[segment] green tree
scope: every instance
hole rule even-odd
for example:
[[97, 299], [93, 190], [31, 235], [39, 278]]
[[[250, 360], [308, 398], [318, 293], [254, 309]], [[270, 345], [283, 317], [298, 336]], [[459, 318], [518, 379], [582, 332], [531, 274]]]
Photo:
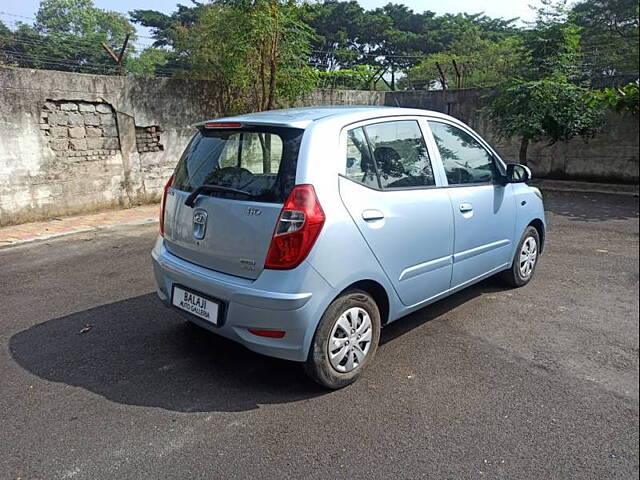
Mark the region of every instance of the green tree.
[[582, 67], [582, 53], [580, 49], [581, 29], [570, 19], [565, 0], [542, 0], [542, 6], [537, 9], [537, 19], [533, 29], [524, 32], [525, 45], [530, 55], [530, 67], [520, 73], [524, 77], [532, 80], [551, 77], [558, 79], [576, 79], [580, 76]]
[[590, 100], [591, 103], [609, 109], [622, 113], [627, 113], [633, 115], [638, 116], [640, 108], [639, 101], [639, 89], [640, 83], [637, 79], [636, 81], [619, 87], [610, 87], [600, 90], [594, 91]]
[[639, 68], [639, 5], [637, 0], [582, 0], [573, 7], [571, 12], [576, 24], [582, 28], [581, 37], [581, 45], [584, 55], [586, 71], [592, 84], [598, 86], [605, 84], [619, 84], [631, 80], [637, 79]]
[[396, 89], [396, 79], [421, 61], [425, 56], [444, 51], [463, 33], [475, 28], [489, 39], [493, 40], [514, 35], [513, 20], [492, 19], [481, 14], [469, 15], [465, 14], [436, 16], [434, 12], [428, 11], [417, 13], [403, 5], [390, 3], [375, 10], [364, 10], [356, 1], [342, 2], [335, 0], [327, 1], [305, 5], [305, 21], [315, 29], [318, 38], [313, 44], [312, 62], [318, 69], [327, 70], [352, 69], [357, 65], [368, 65], [375, 69], [377, 81], [387, 82], [388, 89]]
[[209, 79], [218, 83], [217, 100], [221, 111], [230, 113], [238, 111], [272, 109], [281, 101], [290, 102], [312, 89], [315, 84], [315, 74], [307, 65], [309, 54], [309, 42], [312, 35], [311, 29], [300, 20], [299, 9], [294, 2], [278, 0], [257, 0], [253, 2], [246, 1], [220, 2], [211, 4], [202, 10], [196, 23], [190, 27], [177, 26], [174, 44], [177, 65], [181, 65], [183, 75]]
[[6, 27], [6, 25], [0, 20], [0, 61], [4, 61], [6, 64], [6, 53], [5, 49], [12, 41], [12, 33], [10, 29]]
[[602, 120], [602, 111], [600, 107], [589, 102], [589, 90], [566, 81], [547, 79], [515, 83], [497, 92], [489, 108], [490, 116], [499, 133], [508, 138], [516, 136], [520, 136], [519, 162], [526, 165], [528, 161], [527, 154], [529, 143], [533, 141], [546, 141], [550, 144], [571, 139], [577, 136], [589, 137], [595, 134]]
[[413, 89], [430, 88], [453, 88], [492, 87], [498, 85], [517, 71], [521, 71], [529, 61], [529, 57], [519, 36], [509, 36], [495, 40], [492, 39], [475, 27], [465, 31], [457, 38], [451, 44], [445, 51], [430, 55], [424, 60], [408, 70], [407, 75], [401, 83]]
[[321, 3], [307, 3], [302, 5], [303, 21], [314, 29], [315, 34], [311, 44], [312, 50], [310, 60], [313, 65], [320, 70], [332, 71], [341, 68], [349, 68], [357, 63], [361, 54], [360, 46], [366, 26], [366, 12], [356, 0], [347, 1], [329, 0]]
[[10, 37], [11, 33], [11, 32], [1, 20], [0, 23], [0, 41], [5, 41]]
[[380, 70], [375, 67], [368, 65], [357, 65], [352, 68], [342, 68], [337, 70], [325, 71], [317, 71], [316, 75], [319, 88], [344, 89], [369, 90], [374, 90], [380, 75]]
[[[476, 28], [486, 40], [496, 41], [513, 36], [516, 30], [512, 20], [492, 19], [481, 14], [437, 15], [430, 11], [418, 13], [400, 4], [389, 3], [381, 8], [366, 10], [356, 1], [325, 0], [318, 2], [300, 2], [295, 8], [300, 21], [316, 32], [309, 37], [309, 53], [308, 64], [320, 71], [318, 75], [321, 82], [349, 85], [353, 83], [363, 84], [355, 78], [364, 73], [366, 77], [364, 84], [370, 88], [396, 88], [396, 80], [427, 55], [445, 50], [465, 32]], [[234, 0], [215, 0], [210, 4], [202, 4], [194, 1], [192, 6], [179, 6], [177, 11], [169, 15], [151, 10], [135, 10], [131, 12], [131, 20], [152, 29], [156, 47], [168, 46], [173, 48], [179, 42], [178, 51], [184, 47], [184, 32], [196, 27], [200, 23], [205, 11], [212, 6], [230, 6], [255, 9], [260, 7], [262, 1]], [[170, 56], [165, 68], [170, 69], [178, 68], [184, 71], [189, 65], [185, 54]], [[320, 72], [338, 72], [342, 70], [346, 73], [324, 74]], [[292, 9], [295, 2], [289, 2]]]
[[131, 21], [151, 29], [153, 35], [155, 39], [154, 47], [173, 47], [179, 30], [192, 27], [196, 25], [202, 13], [208, 8], [207, 5], [192, 0], [193, 6], [177, 5], [177, 10], [170, 15], [157, 11], [140, 9], [129, 12]]
[[149, 47], [141, 51], [140, 54], [129, 58], [126, 65], [126, 69], [128, 73], [138, 76], [155, 76], [159, 74], [162, 75], [166, 70], [163, 69], [166, 65], [170, 56], [170, 51], [160, 48]]
[[19, 23], [5, 49], [10, 50], [13, 61], [20, 66], [36, 68], [49, 68], [69, 71], [103, 73], [113, 71], [113, 62], [101, 46], [102, 41], [119, 49], [128, 33], [131, 37], [131, 41], [135, 41], [135, 28], [122, 14], [106, 11], [95, 7], [92, 0], [42, 0], [33, 25]]
[[440, 16], [434, 16], [430, 21], [428, 26], [440, 46], [440, 50], [444, 50], [466, 32], [473, 29], [477, 29], [482, 33], [483, 37], [493, 40], [498, 40], [507, 36], [511, 36], [519, 31], [515, 26], [516, 19], [490, 18], [482, 13], [471, 14], [465, 13], [458, 14], [447, 14]]
[[417, 63], [421, 57], [436, 50], [439, 46], [430, 36], [426, 26], [429, 19], [433, 18], [432, 12], [417, 13], [403, 5], [390, 3], [382, 7], [369, 12], [369, 24], [374, 23], [373, 27], [367, 26], [363, 39], [368, 46], [365, 59], [365, 63], [378, 66], [384, 71], [389, 73], [388, 87], [392, 90], [396, 90], [396, 75]]
[[524, 39], [531, 56], [531, 63], [528, 69], [508, 79], [495, 91], [487, 107], [487, 111], [499, 133], [505, 137], [520, 137], [519, 162], [527, 165], [527, 151], [530, 142], [546, 140], [550, 144], [571, 139], [577, 136], [590, 137], [596, 132], [602, 120], [602, 109], [590, 100], [590, 90], [578, 82], [580, 56], [579, 47], [579, 28], [568, 19], [564, 1], [555, 3], [550, 0], [543, 0], [543, 6], [539, 9], [535, 27]]

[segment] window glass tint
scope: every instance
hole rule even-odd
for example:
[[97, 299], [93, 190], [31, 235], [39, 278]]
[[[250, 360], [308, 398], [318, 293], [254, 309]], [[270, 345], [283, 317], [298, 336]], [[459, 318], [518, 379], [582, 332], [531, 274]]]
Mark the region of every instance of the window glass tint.
[[492, 154], [468, 133], [454, 126], [443, 123], [429, 121], [430, 126], [441, 157], [449, 185], [490, 182], [499, 175], [494, 162]]
[[191, 191], [204, 184], [210, 184], [242, 190], [247, 195], [230, 192], [213, 192], [209, 194], [228, 198], [283, 203], [294, 184], [298, 153], [303, 131], [299, 129], [271, 127], [255, 128], [239, 130], [211, 130], [201, 129], [192, 139], [182, 156], [175, 171], [174, 188], [185, 191]]
[[345, 176], [354, 181], [373, 187], [378, 188], [378, 184], [375, 169], [364, 133], [361, 127], [348, 132], [347, 137], [347, 152]]
[[423, 137], [417, 121], [396, 121], [365, 126], [365, 130], [369, 140], [377, 167], [382, 187], [391, 188], [430, 186], [435, 185], [435, 180], [431, 164]]

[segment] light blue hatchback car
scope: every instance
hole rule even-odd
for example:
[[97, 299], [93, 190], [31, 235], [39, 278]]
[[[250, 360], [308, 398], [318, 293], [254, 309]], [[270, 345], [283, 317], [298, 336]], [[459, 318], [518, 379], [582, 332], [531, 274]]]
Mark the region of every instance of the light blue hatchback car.
[[373, 360], [382, 326], [498, 272], [513, 286], [523, 286], [531, 280], [546, 237], [541, 191], [526, 184], [531, 172], [525, 166], [504, 163], [487, 143], [462, 122], [437, 112], [387, 107], [325, 107], [270, 111], [198, 123], [197, 130], [164, 190], [159, 237], [152, 253], [158, 295], [167, 305], [185, 312], [191, 321], [262, 354], [302, 362], [312, 379], [329, 388], [340, 388], [354, 381]]

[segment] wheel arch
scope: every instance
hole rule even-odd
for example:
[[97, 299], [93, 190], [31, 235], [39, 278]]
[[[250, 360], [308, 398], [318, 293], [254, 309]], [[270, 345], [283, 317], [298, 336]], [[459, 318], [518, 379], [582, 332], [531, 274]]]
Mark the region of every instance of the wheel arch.
[[537, 231], [540, 239], [540, 253], [542, 253], [545, 245], [545, 226], [542, 220], [537, 218], [529, 222], [528, 226], [534, 227]]
[[381, 324], [384, 325], [389, 321], [390, 301], [389, 296], [384, 286], [375, 280], [367, 279], [363, 279], [352, 283], [340, 291], [334, 299], [345, 293], [347, 291], [355, 289], [363, 290], [372, 296], [380, 311], [381, 320]]

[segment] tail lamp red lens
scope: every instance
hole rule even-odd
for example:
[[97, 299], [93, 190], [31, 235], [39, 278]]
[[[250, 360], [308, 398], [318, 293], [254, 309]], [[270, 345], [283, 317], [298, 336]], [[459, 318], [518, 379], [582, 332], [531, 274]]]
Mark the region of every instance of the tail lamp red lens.
[[247, 330], [253, 334], [258, 336], [270, 338], [283, 338], [287, 332], [280, 330], [275, 330], [259, 329], [251, 328]]
[[307, 256], [319, 235], [325, 221], [325, 215], [318, 200], [315, 190], [312, 185], [298, 185], [293, 188], [284, 205], [275, 228], [265, 263], [265, 269], [292, 269], [299, 265]]
[[172, 175], [167, 182], [164, 188], [161, 201], [160, 210], [159, 225], [160, 235], [164, 236], [164, 220], [165, 216], [166, 198], [169, 190], [172, 186], [174, 181], [174, 175]]

